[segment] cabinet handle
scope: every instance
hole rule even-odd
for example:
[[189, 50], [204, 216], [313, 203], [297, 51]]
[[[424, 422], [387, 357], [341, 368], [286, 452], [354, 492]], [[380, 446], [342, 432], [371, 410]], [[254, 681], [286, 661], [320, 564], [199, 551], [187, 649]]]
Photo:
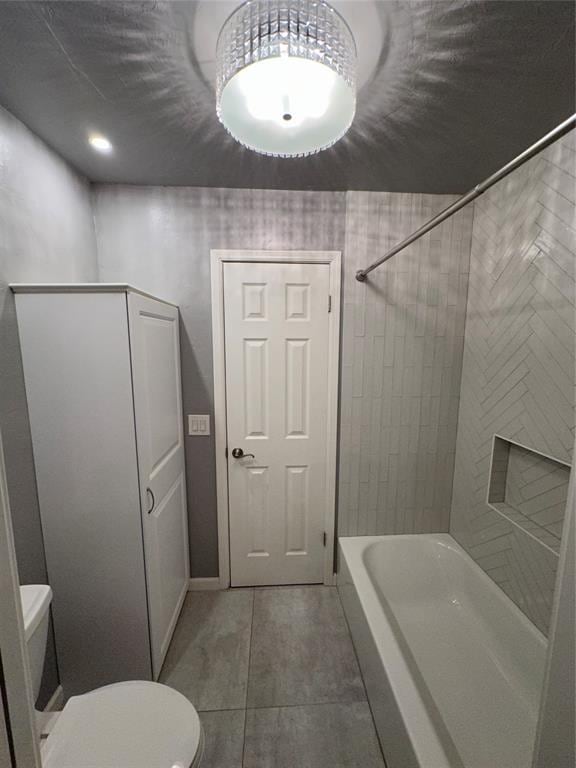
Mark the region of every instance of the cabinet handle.
[[150, 508], [148, 510], [148, 514], [150, 514], [153, 510], [155, 506], [155, 498], [153, 493], [149, 486], [146, 490], [149, 495], [150, 495], [152, 500], [152, 504]]

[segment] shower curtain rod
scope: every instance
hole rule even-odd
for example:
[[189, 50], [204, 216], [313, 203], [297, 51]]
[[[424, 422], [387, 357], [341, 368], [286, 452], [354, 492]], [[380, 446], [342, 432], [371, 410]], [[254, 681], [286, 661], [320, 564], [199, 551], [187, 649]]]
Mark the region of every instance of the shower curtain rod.
[[542, 150], [567, 133], [576, 126], [576, 115], [575, 113], [534, 144], [482, 182], [438, 214], [408, 237], [395, 246], [379, 259], [365, 269], [356, 271], [356, 279], [360, 282], [366, 281], [368, 274], [460, 210], [506, 176], [532, 158]]

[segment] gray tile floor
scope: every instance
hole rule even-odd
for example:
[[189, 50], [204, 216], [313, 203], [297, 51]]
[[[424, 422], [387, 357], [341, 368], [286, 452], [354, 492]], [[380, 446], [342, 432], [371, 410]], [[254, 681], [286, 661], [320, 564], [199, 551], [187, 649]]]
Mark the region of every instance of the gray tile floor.
[[187, 596], [160, 679], [187, 696], [199, 712], [206, 736], [206, 750], [202, 768], [385, 768], [351, 640], [336, 589], [320, 586], [229, 590], [225, 592], [195, 592]]

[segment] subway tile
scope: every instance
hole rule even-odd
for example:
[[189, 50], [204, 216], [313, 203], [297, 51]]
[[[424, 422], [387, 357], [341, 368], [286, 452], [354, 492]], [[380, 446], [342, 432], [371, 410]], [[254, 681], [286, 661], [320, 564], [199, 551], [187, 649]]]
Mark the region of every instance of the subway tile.
[[573, 265], [575, 213], [573, 194], [566, 195], [568, 176], [574, 178], [576, 171], [568, 168], [565, 145], [560, 141], [496, 186], [475, 203], [468, 297], [468, 309], [460, 401], [451, 524], [451, 531], [481, 566], [545, 633], [548, 626], [557, 558], [542, 545], [486, 507], [485, 498], [492, 434], [498, 433], [569, 461], [573, 444], [574, 416], [574, 302]]

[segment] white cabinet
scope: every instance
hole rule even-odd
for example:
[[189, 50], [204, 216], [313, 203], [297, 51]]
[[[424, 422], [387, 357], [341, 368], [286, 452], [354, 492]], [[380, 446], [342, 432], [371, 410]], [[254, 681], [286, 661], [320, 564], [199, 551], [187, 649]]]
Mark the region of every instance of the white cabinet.
[[189, 565], [179, 347], [178, 308], [122, 285], [14, 285], [48, 574], [54, 593], [53, 612], [59, 669], [65, 695], [75, 695], [115, 681], [158, 677], [189, 582]]

